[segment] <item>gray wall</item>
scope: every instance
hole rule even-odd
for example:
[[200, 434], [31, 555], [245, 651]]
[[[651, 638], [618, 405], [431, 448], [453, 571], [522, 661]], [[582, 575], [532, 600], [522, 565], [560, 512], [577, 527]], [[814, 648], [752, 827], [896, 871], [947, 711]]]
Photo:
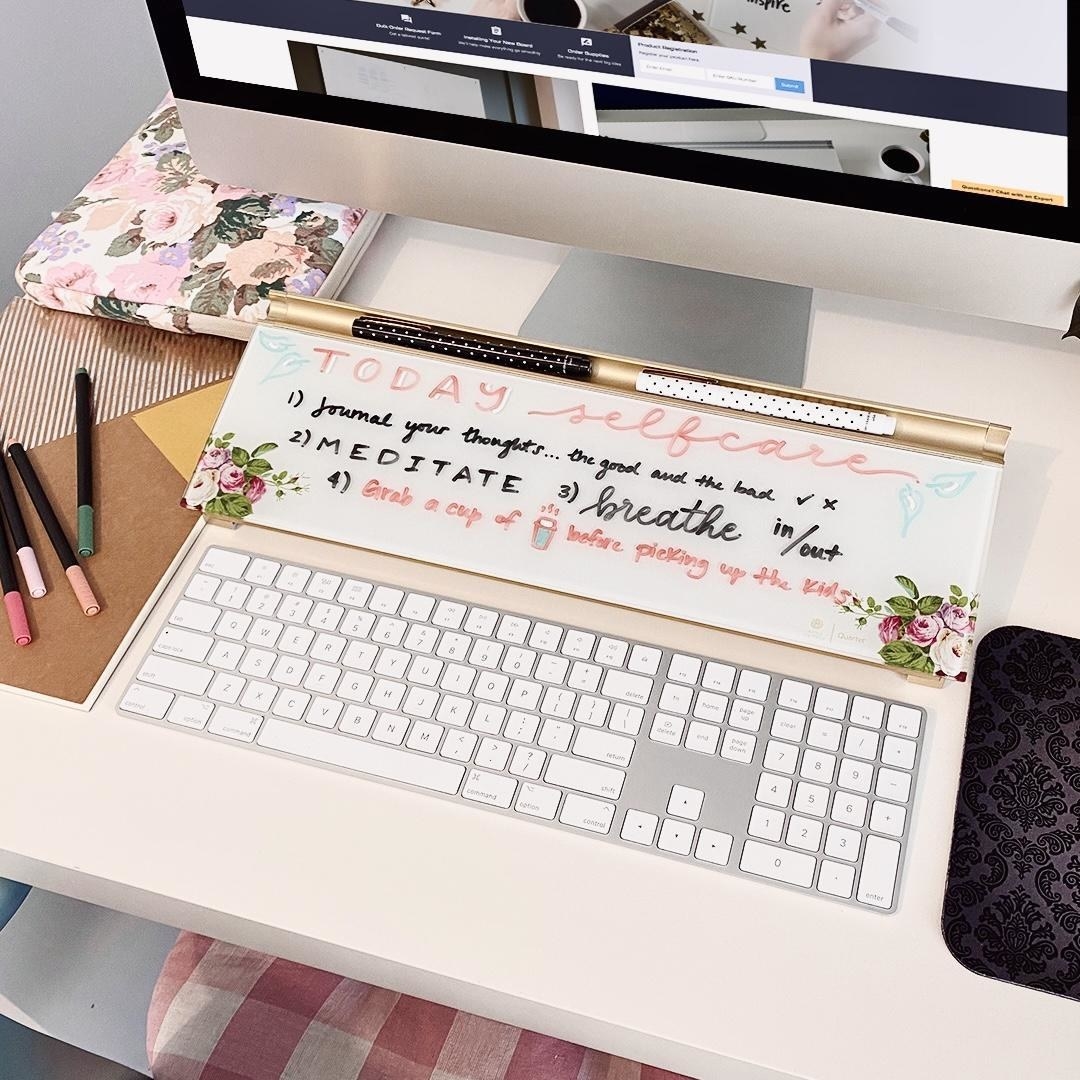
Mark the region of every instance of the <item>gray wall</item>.
[[0, 34], [0, 192], [5, 202], [0, 220], [0, 307], [18, 293], [13, 277], [15, 263], [32, 240], [50, 223], [50, 213], [66, 204], [109, 159], [166, 92], [166, 80], [143, 0], [18, 0], [3, 0], [3, 30]]

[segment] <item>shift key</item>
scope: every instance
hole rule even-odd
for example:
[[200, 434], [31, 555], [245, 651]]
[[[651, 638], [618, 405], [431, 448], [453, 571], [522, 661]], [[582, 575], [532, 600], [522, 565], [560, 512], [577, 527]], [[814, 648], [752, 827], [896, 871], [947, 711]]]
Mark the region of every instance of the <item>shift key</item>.
[[203, 695], [211, 682], [215, 672], [165, 657], [152, 655], [147, 658], [137, 676], [137, 680], [142, 683], [197, 696]]
[[611, 799], [618, 799], [621, 793], [625, 775], [621, 770], [577, 759], [556, 755], [552, 755], [545, 777], [547, 783], [558, 787], [569, 788], [589, 794]]

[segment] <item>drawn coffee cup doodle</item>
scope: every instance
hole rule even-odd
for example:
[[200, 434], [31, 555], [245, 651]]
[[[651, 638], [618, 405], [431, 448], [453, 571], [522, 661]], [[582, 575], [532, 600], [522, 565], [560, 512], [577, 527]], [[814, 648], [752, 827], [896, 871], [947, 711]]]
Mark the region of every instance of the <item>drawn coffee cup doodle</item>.
[[540, 551], [546, 551], [550, 546], [558, 531], [558, 519], [559, 510], [554, 504], [550, 503], [540, 508], [539, 515], [534, 522], [531, 540], [531, 546]]

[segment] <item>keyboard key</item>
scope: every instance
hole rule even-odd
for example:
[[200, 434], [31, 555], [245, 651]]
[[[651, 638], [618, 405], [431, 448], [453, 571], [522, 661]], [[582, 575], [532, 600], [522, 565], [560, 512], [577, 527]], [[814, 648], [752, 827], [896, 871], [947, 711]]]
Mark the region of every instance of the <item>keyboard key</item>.
[[803, 753], [800, 775], [805, 778], [823, 784], [831, 784], [836, 764], [836, 758], [832, 755], [812, 749], [806, 749]]
[[246, 634], [253, 620], [251, 616], [243, 613], [230, 612], [223, 615], [214, 632], [217, 637], [233, 641], [242, 641]]
[[425, 720], [432, 718], [439, 701], [438, 693], [426, 688], [413, 686], [408, 690], [401, 707], [402, 712], [406, 715]]
[[496, 632], [496, 638], [503, 642], [516, 645], [521, 645], [527, 642], [528, 634], [531, 627], [531, 621], [525, 618], [509, 615], [503, 615], [500, 620]]
[[222, 614], [221, 609], [203, 604], [199, 604], [189, 600], [180, 600], [168, 619], [170, 624], [200, 633], [209, 633], [215, 626]]
[[204, 603], [211, 603], [221, 583], [220, 579], [202, 574], [195, 574], [184, 591], [185, 597], [194, 601]]
[[561, 652], [565, 655], [574, 659], [587, 660], [591, 658], [596, 641], [596, 635], [577, 630], [567, 630], [562, 643]]
[[370, 634], [372, 641], [386, 645], [395, 646], [400, 645], [408, 628], [408, 624], [404, 620], [383, 616], [377, 620]]
[[545, 752], [529, 746], [518, 745], [514, 750], [509, 766], [509, 772], [513, 775], [532, 780], [539, 779], [547, 756]]
[[620, 796], [625, 778], [625, 774], [617, 769], [570, 757], [552, 755], [546, 770], [545, 779], [549, 785], [569, 788], [592, 795], [615, 799]]
[[272, 650], [276, 645], [284, 627], [280, 622], [259, 618], [253, 623], [246, 637], [246, 642]]
[[[432, 626], [414, 624], [409, 627], [402, 644], [404, 648], [412, 652], [426, 655], [434, 652], [439, 638], [439, 631]], [[346, 633], [343, 625], [341, 632]]]
[[691, 687], [668, 682], [664, 686], [659, 701], [659, 708], [666, 712], [684, 715], [689, 714], [693, 698], [693, 691]]
[[550, 686], [544, 693], [540, 706], [541, 713], [563, 719], [567, 719], [572, 715], [577, 694], [569, 690]]
[[269, 586], [273, 584], [280, 570], [280, 564], [264, 558], [254, 558], [243, 576], [245, 580], [255, 585], [262, 586]]
[[361, 737], [367, 737], [370, 733], [377, 716], [377, 712], [369, 707], [354, 705], [347, 705], [339, 724], [339, 730], [343, 732]]
[[309, 581], [305, 590], [308, 596], [323, 600], [334, 600], [342, 583], [343, 579], [339, 576], [323, 572], [318, 572], [313, 575]]
[[214, 709], [214, 705], [210, 702], [184, 697], [178, 697], [169, 710], [167, 718], [169, 723], [197, 730], [204, 729]]
[[473, 634], [484, 637], [489, 637], [494, 634], [499, 618], [499, 613], [486, 609], [474, 607], [469, 610], [463, 628], [466, 633]]
[[583, 695], [578, 701], [574, 714], [574, 720], [578, 723], [594, 727], [602, 727], [606, 719], [611, 703], [605, 699], [593, 697], [588, 695]]
[[817, 889], [822, 893], [846, 899], [851, 897], [854, 885], [855, 867], [840, 864], [823, 859]]
[[628, 767], [635, 747], [634, 740], [624, 736], [587, 728], [580, 728], [573, 743], [572, 754], [606, 764], [610, 764], [624, 768]]
[[598, 689], [603, 673], [603, 669], [597, 665], [579, 661], [574, 663], [566, 679], [566, 684], [572, 689], [591, 694]]
[[673, 785], [667, 804], [667, 813], [676, 817], [697, 821], [700, 816], [706, 793], [700, 790], [679, 785]]
[[671, 682], [686, 684], [693, 686], [697, 683], [702, 667], [702, 661], [698, 658], [677, 653], [671, 656], [668, 669], [668, 678]]
[[888, 908], [892, 905], [901, 849], [899, 843], [893, 840], [871, 835], [866, 838], [861, 872], [856, 897], [859, 902], [881, 908]]
[[[342, 675], [339, 669], [321, 664], [313, 664], [302, 685], [306, 689], [315, 693], [329, 695], [333, 693]], [[373, 696], [372, 704], [377, 704], [381, 707], [395, 708], [405, 688], [400, 684], [389, 684], [400, 690], [395, 704], [390, 704], [393, 695], [387, 696], [385, 701], [375, 701]]]
[[523, 814], [548, 820], [554, 820], [562, 793], [556, 789], [547, 788], [537, 784], [523, 783], [520, 788], [517, 800], [514, 806], [515, 811]]
[[235, 671], [245, 651], [243, 645], [227, 641], [219, 641], [215, 643], [205, 662], [210, 666], [224, 671]]
[[728, 694], [733, 688], [736, 670], [733, 666], [715, 662], [707, 662], [705, 667], [701, 682], [702, 688]]
[[219, 607], [231, 609], [242, 609], [252, 593], [252, 587], [246, 583], [231, 581], [225, 581], [221, 585], [214, 599], [214, 603]]
[[460, 764], [419, 755], [404, 751], [274, 719], [267, 719], [258, 739], [258, 745], [300, 757], [319, 761], [390, 780], [447, 794], [457, 793], [466, 769]]
[[647, 705], [652, 692], [653, 682], [650, 678], [619, 670], [613, 669], [607, 672], [601, 692], [606, 696], [621, 701], [638, 705]]
[[436, 753], [444, 729], [435, 724], [428, 723], [423, 721], [416, 721], [411, 728], [406, 743], [408, 748], [425, 753], [432, 754]]
[[[307, 722], [316, 726], [331, 729], [337, 726], [345, 707], [343, 702], [323, 697], [316, 697], [306, 718]], [[290, 697], [298, 701], [308, 698], [308, 695], [293, 691], [281, 695], [275, 707], [275, 715], [280, 715], [278, 708], [286, 697]], [[285, 718], [299, 719], [299, 715]]]
[[855, 696], [852, 701], [850, 720], [853, 724], [869, 728], [880, 729], [885, 707], [881, 701], [860, 696]]
[[482, 739], [476, 754], [475, 763], [482, 768], [501, 771], [505, 768], [509, 760], [512, 749], [511, 744], [502, 740], [498, 740], [488, 737]]
[[436, 687], [444, 667], [443, 661], [422, 655], [413, 657], [407, 672], [407, 681], [426, 687]]
[[488, 702], [502, 702], [510, 683], [509, 678], [505, 675], [495, 672], [481, 673], [473, 689], [474, 696]]
[[240, 553], [213, 547], [206, 551], [200, 564], [200, 570], [221, 577], [232, 577], [237, 578], [242, 577], [249, 563], [249, 557]]
[[369, 637], [377, 621], [376, 616], [369, 612], [354, 610], [349, 610], [339, 627], [340, 633], [348, 637], [364, 639]]
[[165, 655], [201, 664], [206, 660], [214, 644], [212, 637], [173, 627], [167, 627], [163, 629], [153, 647], [153, 651]]
[[529, 639], [530, 648], [547, 652], [554, 652], [558, 650], [563, 631], [561, 627], [549, 623], [537, 622], [534, 627]]
[[139, 682], [163, 689], [196, 696], [203, 696], [215, 674], [211, 671], [169, 658], [151, 655], [146, 658], [136, 677]]
[[465, 635], [447, 631], [442, 634], [436, 649], [436, 655], [444, 659], [454, 661], [465, 661], [472, 643], [471, 639]]
[[163, 719], [168, 711], [174, 699], [175, 695], [164, 690], [152, 688], [148, 686], [133, 684], [126, 691], [119, 704], [121, 710], [141, 716], [154, 719]]
[[283, 598], [277, 609], [277, 618], [283, 622], [293, 625], [305, 624], [314, 606], [314, 601], [299, 595], [289, 594]]
[[847, 714], [848, 694], [838, 690], [822, 687], [817, 690], [814, 706], [814, 713], [824, 717], [839, 720], [843, 720]]
[[216, 702], [231, 705], [236, 704], [246, 684], [246, 680], [237, 676], [225, 674], [217, 674], [206, 693], [207, 697]]
[[253, 681], [248, 684], [240, 698], [240, 704], [244, 709], [263, 714], [269, 712], [278, 692], [276, 687], [271, 684], [257, 681]]
[[916, 743], [912, 740], [891, 735], [886, 735], [883, 741], [881, 751], [881, 760], [883, 764], [892, 767], [909, 770], [914, 767], [916, 752]]
[[286, 564], [279, 573], [275, 583], [276, 589], [291, 593], [303, 593], [311, 576], [311, 572], [306, 569]]
[[308, 619], [308, 625], [316, 629], [329, 632], [336, 632], [345, 614], [345, 609], [338, 605], [324, 602], [316, 604]]
[[743, 670], [739, 676], [736, 693], [740, 697], [761, 702], [767, 700], [771, 683], [770, 675], [750, 670]]
[[811, 855], [770, 846], [755, 840], [747, 840], [744, 844], [739, 868], [747, 873], [807, 888], [812, 884], [817, 860]]
[[536, 714], [527, 713], [515, 710], [511, 712], [504, 729], [504, 736], [515, 741], [528, 743], [534, 741], [539, 727], [540, 719]]
[[441, 756], [450, 759], [463, 762], [470, 761], [473, 752], [479, 740], [478, 736], [470, 732], [452, 730], [447, 733], [440, 751]]
[[756, 745], [756, 736], [731, 730], [725, 732], [721, 749], [721, 757], [748, 765], [752, 760]]
[[606, 637], [601, 637], [595, 648], [594, 658], [597, 663], [607, 666], [621, 667], [626, 660], [629, 650], [629, 644], [623, 640]]
[[506, 700], [509, 706], [524, 710], [532, 710], [538, 707], [544, 689], [540, 684], [527, 680], [515, 679], [511, 684]]
[[815, 716], [811, 718], [806, 740], [808, 745], [817, 749], [832, 752], [838, 751], [840, 746], [842, 731], [842, 723]]
[[699, 753], [711, 755], [716, 754], [721, 734], [721, 728], [714, 725], [696, 721], [691, 721], [687, 730], [685, 745], [687, 749]]
[[763, 764], [766, 769], [776, 772], [795, 774], [799, 752], [797, 747], [790, 744], [774, 741], [769, 741], [766, 748]]
[[919, 735], [922, 716], [920, 710], [906, 706], [894, 704], [890, 706], [886, 729], [890, 734], [902, 736], [913, 739]]
[[[479, 639], [474, 642], [470, 651], [468, 661], [470, 665], [483, 669], [494, 670], [499, 667], [505, 647], [502, 643], [489, 639]], [[548, 681], [561, 682], [560, 678]]]
[[795, 742], [801, 742], [805, 731], [806, 717], [802, 714], [777, 709], [774, 713], [770, 733], [774, 738], [786, 739]]
[[365, 701], [374, 683], [374, 679], [370, 676], [362, 673], [348, 672], [342, 678], [337, 688], [337, 694], [346, 701], [353, 702], [361, 702]]
[[615, 813], [615, 807], [612, 803], [602, 802], [571, 793], [567, 793], [559, 819], [563, 823], [578, 828], [602, 834], [608, 833]]
[[656, 815], [635, 809], [627, 809], [619, 836], [624, 840], [644, 846], [651, 846], [655, 837], [659, 821]]
[[478, 673], [473, 669], [457, 664], [449, 664], [444, 671], [439, 684], [442, 689], [453, 694], [469, 694]]
[[[287, 690], [279, 694], [271, 710], [274, 715], [289, 720], [300, 720], [303, 716], [305, 709], [311, 700], [311, 696], [303, 692], [292, 690]], [[342, 707], [340, 702], [332, 702], [336, 707], [335, 720]], [[309, 722], [316, 722], [319, 717], [313, 717]], [[334, 727], [333, 723], [321, 726]]]
[[728, 721], [731, 727], [746, 731], [757, 732], [760, 728], [763, 715], [763, 706], [758, 703], [736, 699], [732, 706]]
[[363, 607], [370, 596], [373, 588], [370, 583], [355, 579], [347, 579], [338, 594], [338, 601], [347, 607], [354, 608]]
[[781, 776], [769, 773], [763, 773], [759, 778], [755, 797], [758, 802], [778, 807], [784, 808], [788, 805], [793, 785], [792, 780], [785, 776]]
[[654, 719], [650, 733], [651, 740], [669, 745], [678, 746], [681, 740], [685, 722], [682, 717], [671, 716], [657, 712]]
[[[706, 691], [702, 691], [697, 694], [693, 709], [693, 716], [701, 720], [706, 720], [717, 724], [722, 723], [727, 710], [728, 700], [726, 696]], [[731, 722], [734, 726], [740, 726], [733, 718]], [[758, 722], [760, 722], [760, 706], [758, 706]], [[757, 731], [756, 727], [746, 729]], [[739, 703], [745, 705], [750, 703]]]
[[827, 833], [825, 847], [825, 855], [850, 862], [855, 862], [858, 858], [861, 846], [861, 834], [857, 831], [837, 825], [830, 825]]
[[378, 742], [393, 745], [400, 745], [404, 740], [408, 722], [404, 717], [392, 713], [380, 712], [371, 732], [371, 737]]
[[808, 851], [816, 852], [820, 846], [823, 829], [823, 824], [819, 821], [792, 814], [789, 822], [787, 831], [786, 842], [789, 846]]
[[501, 671], [518, 678], [526, 679], [531, 676], [537, 660], [538, 654], [533, 650], [516, 647], [507, 649], [501, 664]]
[[637, 706], [622, 704], [613, 704], [608, 725], [611, 731], [635, 736], [639, 734], [644, 717], [644, 709]]
[[445, 629], [456, 630], [460, 628], [467, 612], [466, 606], [455, 602], [443, 600], [437, 604], [431, 620], [434, 625]]
[[796, 788], [793, 806], [796, 811], [824, 818], [828, 810], [829, 790], [822, 786], [806, 782], [799, 782]]
[[533, 673], [536, 680], [547, 684], [563, 685], [566, 681], [570, 665], [570, 661], [565, 657], [552, 654], [547, 654], [539, 657]]
[[874, 793], [879, 797], [899, 802], [907, 802], [910, 795], [911, 777], [909, 773], [896, 771], [885, 767], [879, 769]]
[[441, 723], [460, 727], [464, 726], [467, 722], [474, 703], [467, 699], [452, 695], [446, 695], [441, 700], [435, 718]]
[[844, 747], [845, 755], [867, 761], [874, 761], [877, 756], [879, 737], [877, 732], [850, 727], [847, 732]]
[[771, 841], [780, 841], [783, 834], [783, 829], [786, 816], [782, 811], [761, 806], [753, 806], [747, 828], [749, 835]]
[[833, 820], [861, 828], [865, 823], [868, 804], [868, 800], [860, 795], [854, 795], [838, 790], [833, 797], [832, 816]]
[[727, 865], [733, 843], [733, 837], [726, 833], [704, 828], [699, 831], [698, 842], [695, 851], [695, 856], [698, 860], [717, 865]]
[[274, 616], [283, 597], [282, 592], [261, 588], [253, 590], [250, 597], [245, 605], [245, 610], [253, 615], [269, 618]]
[[371, 611], [385, 615], [393, 615], [397, 613], [405, 594], [402, 590], [386, 586], [378, 586], [373, 591], [367, 605]]
[[655, 676], [658, 672], [663, 652], [659, 649], [636, 644], [631, 650], [626, 667], [632, 672], [648, 676]]
[[809, 710], [812, 693], [812, 685], [788, 679], [783, 679], [778, 694], [778, 704], [783, 708], [805, 713]]
[[373, 668], [378, 652], [378, 647], [369, 642], [352, 641], [348, 646], [341, 660], [342, 667], [356, 671], [369, 671]]
[[872, 831], [899, 838], [903, 835], [906, 816], [906, 811], [904, 807], [890, 803], [875, 801], [872, 806], [869, 825]]
[[837, 778], [837, 785], [848, 790], [866, 793], [870, 791], [873, 771], [873, 766], [851, 759], [844, 758], [841, 762]]
[[[206, 729], [209, 733], [237, 741], [250, 743], [255, 739], [263, 720], [262, 716], [253, 714], [224, 706], [218, 706]], [[284, 721], [272, 721], [276, 723], [288, 723]]]
[[538, 745], [546, 749], [564, 752], [569, 749], [571, 739], [574, 733], [574, 728], [572, 724], [550, 719], [544, 721], [537, 740]]
[[665, 819], [661, 827], [659, 836], [657, 840], [657, 847], [662, 850], [681, 855], [689, 855], [692, 847], [695, 831], [695, 827], [691, 824], [670, 819]]

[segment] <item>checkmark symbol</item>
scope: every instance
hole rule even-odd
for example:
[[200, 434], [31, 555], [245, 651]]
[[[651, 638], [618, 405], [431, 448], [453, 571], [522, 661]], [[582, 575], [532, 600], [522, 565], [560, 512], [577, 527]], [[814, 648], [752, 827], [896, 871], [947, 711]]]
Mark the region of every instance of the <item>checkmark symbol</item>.
[[804, 505], [813, 498], [815, 493], [811, 493], [811, 494], [801, 498], [797, 497], [796, 501], [800, 507]]

